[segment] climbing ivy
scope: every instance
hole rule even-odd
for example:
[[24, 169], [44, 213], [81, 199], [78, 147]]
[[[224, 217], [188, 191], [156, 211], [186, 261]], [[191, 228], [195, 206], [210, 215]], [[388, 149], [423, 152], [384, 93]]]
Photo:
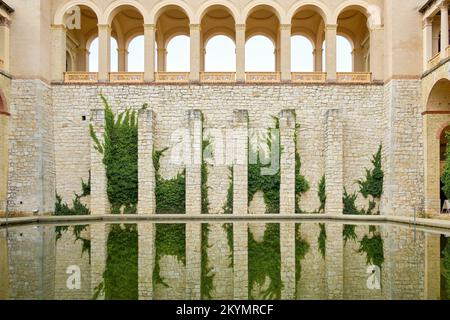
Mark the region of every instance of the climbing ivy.
[[208, 264], [208, 256], [207, 251], [209, 247], [209, 231], [210, 233], [209, 225], [204, 222], [201, 226], [201, 300], [211, 300], [212, 298], [211, 292], [213, 289], [213, 282], [214, 274], [212, 274], [212, 268]]
[[301, 213], [302, 211], [300, 207], [300, 203], [301, 195], [309, 190], [310, 187], [308, 182], [305, 177], [301, 173], [301, 159], [299, 151], [297, 147], [298, 137], [297, 132], [301, 126], [298, 124], [296, 124], [296, 128], [294, 136], [295, 150], [295, 198], [296, 196], [295, 203], [295, 209], [296, 213]]
[[371, 161], [373, 166], [372, 170], [366, 169], [366, 175], [365, 180], [358, 180], [357, 182], [359, 185], [361, 194], [367, 199], [369, 195], [376, 199], [380, 199], [383, 192], [383, 185], [384, 173], [382, 169], [381, 159], [382, 145], [380, 145], [377, 153], [373, 156]]
[[366, 260], [367, 264], [375, 265], [381, 268], [384, 261], [383, 240], [379, 232], [376, 231], [376, 227], [372, 226], [369, 229], [369, 234], [364, 236], [362, 240], [360, 241], [360, 245], [358, 251], [360, 253], [366, 253]]
[[225, 215], [226, 214], [232, 214], [233, 212], [233, 168], [231, 165], [229, 168], [230, 173], [229, 180], [229, 185], [227, 190], [227, 194], [226, 201], [222, 208]]
[[324, 174], [319, 182], [318, 189], [318, 195], [320, 203], [320, 206], [318, 210], [319, 214], [321, 212], [325, 213], [326, 198], [327, 200], [326, 191], [326, 181], [325, 176]]
[[318, 242], [318, 247], [319, 251], [324, 259], [325, 259], [326, 251], [326, 244], [327, 236], [325, 223], [319, 223], [320, 233], [319, 231]]
[[119, 225], [112, 225], [108, 236], [107, 245], [107, 256], [105, 270], [103, 275], [104, 283], [105, 300], [138, 300], [138, 234], [136, 225], [127, 224], [123, 226]]
[[185, 224], [156, 224], [155, 241], [155, 263], [153, 273], [153, 285], [161, 284], [166, 287], [169, 287], [160, 276], [160, 259], [164, 256], [174, 256], [185, 265], [186, 261], [186, 235]]
[[[256, 148], [252, 151], [256, 156], [256, 163], [254, 164], [248, 163], [248, 203], [252, 201], [254, 194], [258, 191], [262, 191], [266, 208], [266, 213], [280, 213], [280, 165], [279, 161], [280, 157], [280, 143], [279, 134], [274, 140], [270, 128], [267, 132], [267, 137], [266, 142], [270, 156], [274, 150], [278, 150], [278, 169], [276, 173], [269, 175], [262, 174], [264, 169], [268, 170], [272, 164], [262, 164], [259, 150], [259, 146], [251, 146], [249, 142], [249, 148]], [[275, 121], [275, 128], [279, 130], [279, 119], [274, 117]], [[250, 157], [250, 151], [248, 156]]]
[[138, 134], [136, 112], [129, 109], [117, 114], [114, 114], [105, 97], [101, 94], [101, 98], [105, 107], [105, 123], [104, 142], [101, 144], [92, 125], [90, 127], [90, 133], [97, 149], [103, 156], [103, 162], [105, 166], [107, 179], [107, 191], [108, 199], [111, 205], [111, 214], [119, 214], [123, 208], [124, 213], [136, 213], [136, 206], [138, 198]]
[[156, 208], [156, 212], [159, 214], [181, 214], [185, 213], [185, 170], [178, 174], [173, 178], [165, 180], [159, 172], [160, 168], [160, 158], [168, 148], [160, 150], [153, 150], [153, 162], [155, 170], [155, 179], [156, 181], [155, 186]]
[[[209, 209], [208, 186], [208, 165], [205, 159], [202, 156], [201, 173], [201, 203], [202, 213], [206, 214], [209, 213]], [[202, 141], [202, 154], [204, 154], [206, 149], [210, 146], [210, 139], [207, 139]]]
[[[446, 152], [446, 159], [443, 173], [441, 177], [442, 186], [442, 190], [445, 195], [447, 199], [450, 199], [450, 143], [448, 142], [447, 141]], [[446, 140], [450, 142], [450, 131], [449, 131], [445, 133]]]
[[282, 286], [281, 275], [280, 270], [281, 266], [280, 239], [280, 229], [279, 224], [269, 224], [266, 225], [262, 243], [258, 243], [254, 238], [252, 232], [248, 229], [248, 274], [249, 280], [248, 295], [250, 299], [256, 299], [252, 295], [252, 291], [256, 283], [261, 286], [265, 283], [266, 277], [268, 277], [270, 281], [269, 287], [261, 293], [263, 299], [280, 299]]
[[298, 282], [300, 281], [301, 277], [301, 262], [305, 257], [310, 248], [310, 246], [307, 241], [303, 239], [300, 233], [300, 230], [301, 224], [297, 223], [299, 224], [295, 224], [295, 280], [296, 296], [297, 298], [298, 288]]

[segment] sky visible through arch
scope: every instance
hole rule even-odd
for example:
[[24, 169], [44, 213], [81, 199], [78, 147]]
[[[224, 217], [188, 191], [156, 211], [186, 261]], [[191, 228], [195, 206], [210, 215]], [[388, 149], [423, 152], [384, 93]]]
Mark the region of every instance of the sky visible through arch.
[[[219, 35], [210, 39], [206, 45], [205, 66], [205, 71], [210, 72], [235, 72], [235, 46], [233, 40], [228, 37]], [[246, 71], [275, 71], [275, 63], [274, 46], [271, 40], [263, 36], [255, 36], [247, 40], [246, 47]], [[189, 71], [190, 52], [189, 47], [189, 36], [177, 36], [170, 41], [167, 47], [167, 71], [182, 72]], [[313, 47], [310, 41], [302, 36], [292, 36], [291, 41], [291, 72], [308, 72], [314, 70], [313, 53]], [[128, 48], [128, 72], [144, 72], [144, 36], [138, 36], [131, 41]], [[337, 72], [352, 72], [352, 46], [343, 36], [337, 36]], [[89, 59], [89, 71], [98, 72], [98, 38], [91, 43]], [[111, 72], [118, 72], [118, 60], [117, 43], [115, 39], [111, 37]], [[325, 54], [323, 54], [323, 66], [325, 66]], [[157, 62], [155, 53], [155, 67]]]

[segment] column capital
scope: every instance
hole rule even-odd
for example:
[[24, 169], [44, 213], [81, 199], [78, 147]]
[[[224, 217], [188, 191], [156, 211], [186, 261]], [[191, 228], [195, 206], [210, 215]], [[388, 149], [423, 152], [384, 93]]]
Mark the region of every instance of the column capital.
[[434, 17], [428, 17], [424, 19], [422, 24], [423, 28], [427, 27], [431, 27], [433, 23]]
[[99, 24], [97, 25], [99, 30], [111, 30], [111, 26], [108, 24]]
[[0, 16], [0, 26], [5, 26], [9, 28], [11, 24], [11, 20], [6, 17], [2, 16]]
[[[52, 24], [51, 26], [51, 30], [62, 30], [66, 31], [66, 26], [63, 24], [56, 24], [58, 25]], [[0, 26], [3, 26], [2, 21], [2, 17], [0, 17]]]
[[325, 27], [326, 30], [337, 30], [337, 24], [327, 24]]
[[447, 0], [443, 0], [438, 6], [441, 10], [448, 10], [449, 6], [449, 2]]
[[384, 25], [371, 25], [369, 28], [369, 30], [370, 32], [375, 31], [382, 30], [384, 29]]
[[290, 24], [280, 24], [280, 30], [291, 30], [292, 25]]
[[196, 31], [200, 31], [201, 29], [201, 25], [199, 24], [190, 24], [189, 26], [190, 30]]
[[241, 31], [245, 31], [246, 27], [246, 25], [244, 24], [236, 24], [235, 27], [236, 31], [240, 30]]
[[145, 30], [156, 30], [156, 25], [154, 24], [145, 24], [143, 25], [144, 29]]

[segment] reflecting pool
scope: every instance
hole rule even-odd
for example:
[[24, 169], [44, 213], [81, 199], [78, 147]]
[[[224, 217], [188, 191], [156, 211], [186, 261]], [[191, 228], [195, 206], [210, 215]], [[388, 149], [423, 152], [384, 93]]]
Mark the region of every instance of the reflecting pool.
[[448, 235], [438, 231], [417, 229], [413, 227], [390, 224], [367, 225], [345, 225], [335, 222], [294, 222], [268, 223], [252, 221], [215, 222], [160, 223], [146, 222], [118, 224], [96, 223], [81, 225], [29, 225], [0, 229], [0, 299], [297, 299], [448, 299], [450, 295], [450, 243]]

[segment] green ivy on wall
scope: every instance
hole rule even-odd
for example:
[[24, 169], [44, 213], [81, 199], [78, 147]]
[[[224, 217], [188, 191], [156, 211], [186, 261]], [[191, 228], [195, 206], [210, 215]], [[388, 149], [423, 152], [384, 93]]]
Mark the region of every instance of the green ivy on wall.
[[153, 162], [155, 170], [155, 179], [156, 181], [155, 186], [156, 208], [156, 212], [159, 214], [185, 214], [185, 196], [186, 192], [185, 183], [185, 170], [170, 179], [163, 179], [160, 173], [160, 158], [168, 148], [158, 151], [153, 149]]
[[226, 214], [232, 214], [233, 212], [233, 191], [234, 193], [233, 186], [233, 166], [230, 166], [229, 169], [230, 173], [229, 180], [229, 185], [227, 190], [227, 194], [226, 201], [222, 208], [225, 215]]
[[326, 181], [325, 176], [324, 174], [319, 182], [318, 189], [318, 195], [320, 203], [320, 206], [318, 210], [318, 213], [322, 212], [324, 213], [325, 212], [326, 200], [327, 199], [326, 192]]
[[308, 182], [305, 177], [301, 173], [301, 159], [299, 151], [297, 146], [298, 142], [298, 137], [297, 132], [301, 126], [298, 124], [296, 124], [296, 128], [294, 136], [295, 150], [295, 198], [296, 196], [295, 203], [295, 213], [301, 213], [302, 211], [300, 207], [300, 202], [302, 194], [308, 191], [310, 187]]
[[117, 114], [114, 114], [105, 97], [101, 94], [101, 98], [105, 107], [105, 124], [104, 141], [101, 145], [92, 125], [90, 127], [90, 133], [98, 151], [103, 155], [103, 162], [105, 166], [107, 179], [107, 191], [108, 199], [111, 205], [111, 214], [119, 214], [123, 208], [123, 213], [136, 213], [136, 208], [138, 197], [138, 133], [136, 112], [129, 109]]
[[369, 195], [376, 199], [380, 199], [383, 192], [383, 185], [384, 173], [382, 169], [381, 158], [382, 149], [382, 145], [380, 145], [377, 153], [373, 156], [371, 161], [373, 166], [372, 170], [366, 169], [366, 176], [364, 180], [359, 180], [357, 181], [360, 187], [360, 191], [363, 196], [367, 199]]
[[108, 236], [107, 245], [107, 256], [105, 270], [103, 275], [104, 283], [105, 300], [138, 300], [138, 237], [137, 226], [134, 224], [127, 224], [123, 226], [119, 225], [112, 225]]
[[262, 243], [258, 243], [254, 238], [252, 232], [248, 229], [248, 274], [249, 280], [248, 295], [250, 299], [255, 299], [251, 293], [256, 284], [263, 286], [268, 276], [270, 282], [269, 287], [261, 293], [263, 299], [280, 299], [282, 286], [281, 275], [280, 271], [281, 267], [280, 238], [280, 228], [279, 224], [270, 223], [266, 225]]
[[[445, 156], [446, 154], [446, 159], [443, 173], [441, 177], [442, 186], [442, 190], [446, 197], [446, 199], [450, 199], [450, 143], [447, 143]], [[449, 131], [445, 133], [446, 140], [450, 142], [450, 131]]]
[[324, 259], [325, 259], [326, 251], [326, 244], [327, 238], [326, 227], [325, 223], [319, 223], [320, 233], [319, 231], [318, 242], [318, 247], [319, 251]]
[[296, 293], [295, 294], [297, 298], [298, 292], [298, 284], [301, 278], [301, 261], [304, 259], [310, 248], [310, 246], [307, 241], [302, 238], [300, 231], [301, 224], [297, 223], [296, 225], [295, 223], [295, 289]]
[[186, 229], [185, 224], [160, 224], [156, 224], [155, 241], [155, 263], [153, 273], [153, 281], [154, 289], [157, 284], [161, 284], [166, 287], [169, 287], [160, 276], [160, 259], [164, 256], [175, 256], [184, 266], [186, 263]]

